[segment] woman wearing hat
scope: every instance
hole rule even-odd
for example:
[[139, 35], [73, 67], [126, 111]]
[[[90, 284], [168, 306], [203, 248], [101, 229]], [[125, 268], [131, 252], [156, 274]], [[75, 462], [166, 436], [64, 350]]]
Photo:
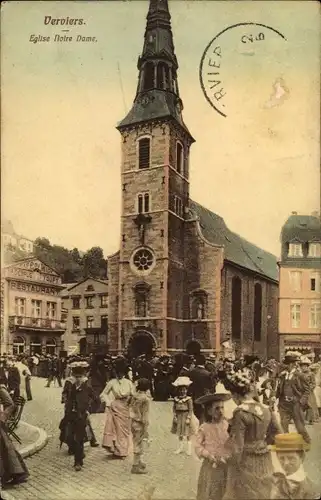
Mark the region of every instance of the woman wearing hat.
[[130, 428], [130, 409], [129, 407], [132, 395], [134, 394], [134, 386], [132, 382], [125, 377], [128, 365], [124, 359], [116, 359], [114, 365], [115, 377], [108, 381], [104, 390], [101, 394], [101, 398], [106, 402], [106, 419], [103, 437], [103, 441], [102, 446], [113, 455], [114, 458], [122, 459], [128, 456], [129, 452]]
[[228, 455], [225, 445], [229, 437], [228, 430], [228, 423], [224, 416], [224, 402], [230, 399], [231, 395], [227, 393], [218, 393], [214, 394], [207, 394], [198, 399], [197, 404], [203, 405], [205, 422], [200, 427], [197, 434], [195, 447], [195, 451], [198, 457], [203, 460], [199, 475], [197, 490], [197, 500], [222, 500], [225, 491], [226, 483], [227, 467], [226, 462]]
[[191, 443], [190, 438], [195, 432], [195, 420], [196, 418], [193, 413], [193, 404], [191, 396], [187, 395], [188, 388], [192, 383], [188, 376], [179, 376], [172, 385], [177, 389], [177, 396], [174, 397], [173, 406], [173, 421], [171, 431], [174, 434], [178, 435], [179, 443], [178, 449], [174, 453], [179, 454], [184, 451], [184, 439], [186, 436], [187, 446], [187, 455], [191, 455]]
[[237, 407], [234, 411], [229, 430], [230, 437], [226, 445], [231, 455], [228, 465], [227, 487], [223, 500], [245, 500], [270, 499], [273, 469], [271, 455], [268, 449], [267, 440], [273, 441], [275, 434], [282, 432], [273, 414], [268, 407], [253, 399], [254, 389], [252, 380], [246, 372], [231, 373], [226, 382], [226, 389], [230, 391]]
[[320, 498], [320, 494], [317, 491], [315, 486], [306, 475], [303, 464], [305, 456], [305, 452], [309, 449], [309, 445], [307, 444], [299, 433], [289, 433], [285, 434], [280, 434], [275, 436], [275, 444], [269, 448], [276, 453], [278, 459], [283, 471], [274, 473], [274, 483], [271, 496], [271, 500], [281, 500], [285, 499], [292, 500], [316, 500]]
[[[87, 362], [75, 361], [67, 366], [71, 369], [71, 376], [66, 379], [64, 385], [61, 399], [61, 403], [65, 405], [65, 416], [62, 420], [60, 426], [61, 432], [60, 436], [61, 444], [65, 442], [68, 446], [68, 451], [69, 455], [74, 455], [74, 447], [73, 436], [68, 433], [68, 414], [66, 419], [66, 413], [68, 409], [68, 400], [69, 400], [73, 385], [77, 382], [78, 372], [81, 379], [82, 383], [87, 382], [87, 377], [86, 379]], [[89, 441], [91, 447], [99, 447], [91, 424], [89, 414], [87, 417], [85, 442]], [[90, 409], [94, 403], [97, 403], [97, 396], [89, 381], [88, 382], [93, 391], [90, 397]]]

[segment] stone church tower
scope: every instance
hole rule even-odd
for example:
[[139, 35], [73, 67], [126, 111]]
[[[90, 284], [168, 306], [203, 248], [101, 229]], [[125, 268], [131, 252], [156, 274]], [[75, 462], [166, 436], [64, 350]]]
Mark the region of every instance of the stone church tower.
[[[155, 349], [159, 352], [184, 350], [191, 340], [204, 350], [219, 350], [221, 336], [221, 320], [227, 322], [226, 330], [230, 329], [232, 322], [225, 319], [221, 301], [233, 291], [222, 292], [222, 281], [226, 287], [231, 285], [226, 273], [222, 275], [226, 256], [224, 250], [224, 231], [229, 232], [222, 219], [189, 199], [189, 151], [194, 140], [184, 122], [182, 116], [183, 105], [179, 92], [177, 75], [178, 65], [175, 54], [167, 0], [150, 0], [142, 54], [137, 61], [139, 73], [137, 91], [131, 110], [118, 126], [122, 141], [121, 181], [122, 185], [121, 234], [120, 251], [108, 258], [109, 295], [108, 338], [110, 350], [119, 352], [129, 347], [135, 355]], [[211, 224], [218, 219], [221, 225], [218, 233], [214, 227], [208, 228], [211, 234], [203, 236], [201, 218], [208, 217], [212, 214]], [[241, 304], [236, 311], [241, 322]]]

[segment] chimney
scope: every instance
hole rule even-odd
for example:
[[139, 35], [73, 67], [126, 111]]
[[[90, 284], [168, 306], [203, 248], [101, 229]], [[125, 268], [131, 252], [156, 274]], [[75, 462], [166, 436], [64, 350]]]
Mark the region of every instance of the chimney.
[[293, 215], [297, 215], [297, 211], [292, 211], [291, 214]]

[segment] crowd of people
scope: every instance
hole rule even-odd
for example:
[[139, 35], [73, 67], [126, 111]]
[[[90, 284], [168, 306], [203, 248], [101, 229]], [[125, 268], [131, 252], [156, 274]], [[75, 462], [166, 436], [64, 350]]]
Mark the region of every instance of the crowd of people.
[[[91, 355], [86, 357], [73, 356], [64, 359], [49, 355], [41, 359], [21, 355], [17, 357], [7, 356], [0, 357], [0, 397], [1, 435], [0, 475], [3, 484], [14, 484], [28, 477], [28, 470], [6, 432], [6, 422], [18, 396], [32, 400], [32, 376], [39, 375], [39, 364], [43, 364], [42, 374], [47, 380], [45, 387], [49, 389], [52, 382], [62, 387], [61, 400], [64, 410], [59, 428], [61, 444], [66, 443], [70, 455], [74, 456], [74, 469], [81, 472], [85, 458], [84, 445], [88, 440], [93, 448], [100, 444], [91, 425], [90, 414], [104, 411], [106, 420], [101, 444], [114, 459], [123, 460], [128, 456], [132, 439], [134, 456], [131, 470], [132, 474], [148, 474], [148, 469], [143, 460], [144, 450], [149, 439], [150, 401], [171, 401], [173, 406], [173, 421], [169, 431], [176, 435], [178, 441], [175, 453], [191, 455], [193, 446], [196, 454], [202, 461], [198, 483], [197, 500], [270, 499], [315, 499], [319, 497], [304, 471], [303, 460], [311, 445], [308, 426], [318, 422], [321, 416], [321, 362], [289, 350], [281, 363], [272, 358], [264, 362], [254, 356], [242, 356], [235, 360], [213, 355], [207, 358], [201, 353], [191, 356], [184, 353], [172, 357], [168, 355], [143, 355], [133, 360], [128, 356]], [[274, 449], [284, 470], [278, 474], [273, 472], [271, 453]], [[225, 402], [230, 399], [236, 404], [233, 416], [228, 421], [224, 414]], [[297, 433], [289, 432], [290, 423], [294, 423]]]

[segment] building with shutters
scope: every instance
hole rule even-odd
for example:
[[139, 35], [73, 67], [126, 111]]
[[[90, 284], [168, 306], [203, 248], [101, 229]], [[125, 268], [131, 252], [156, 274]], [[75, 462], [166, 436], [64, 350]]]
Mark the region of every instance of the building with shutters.
[[138, 60], [138, 85], [131, 110], [117, 126], [121, 139], [122, 162], [120, 167], [122, 196], [121, 229], [121, 249], [108, 259], [109, 296], [108, 335], [111, 351], [131, 350], [134, 355], [155, 350], [159, 352], [195, 351], [200, 349], [206, 352], [219, 351], [222, 341], [232, 340], [236, 350], [263, 356], [277, 355], [277, 327], [278, 273], [276, 257], [250, 243], [227, 227], [223, 218], [190, 199], [189, 155], [194, 139], [183, 119], [183, 104], [178, 85], [178, 63], [175, 54], [167, 0], [150, 0], [142, 54]]
[[321, 355], [321, 222], [319, 214], [307, 215], [299, 215], [294, 211], [284, 224], [281, 234], [281, 261], [279, 262], [280, 272], [279, 303], [279, 330], [280, 352], [294, 349]]
[[64, 346], [66, 351], [70, 354], [77, 352], [84, 354], [96, 351], [102, 352], [107, 350], [108, 346], [108, 281], [89, 277], [77, 283], [70, 284], [61, 291], [62, 306], [66, 313], [66, 329], [64, 337]]

